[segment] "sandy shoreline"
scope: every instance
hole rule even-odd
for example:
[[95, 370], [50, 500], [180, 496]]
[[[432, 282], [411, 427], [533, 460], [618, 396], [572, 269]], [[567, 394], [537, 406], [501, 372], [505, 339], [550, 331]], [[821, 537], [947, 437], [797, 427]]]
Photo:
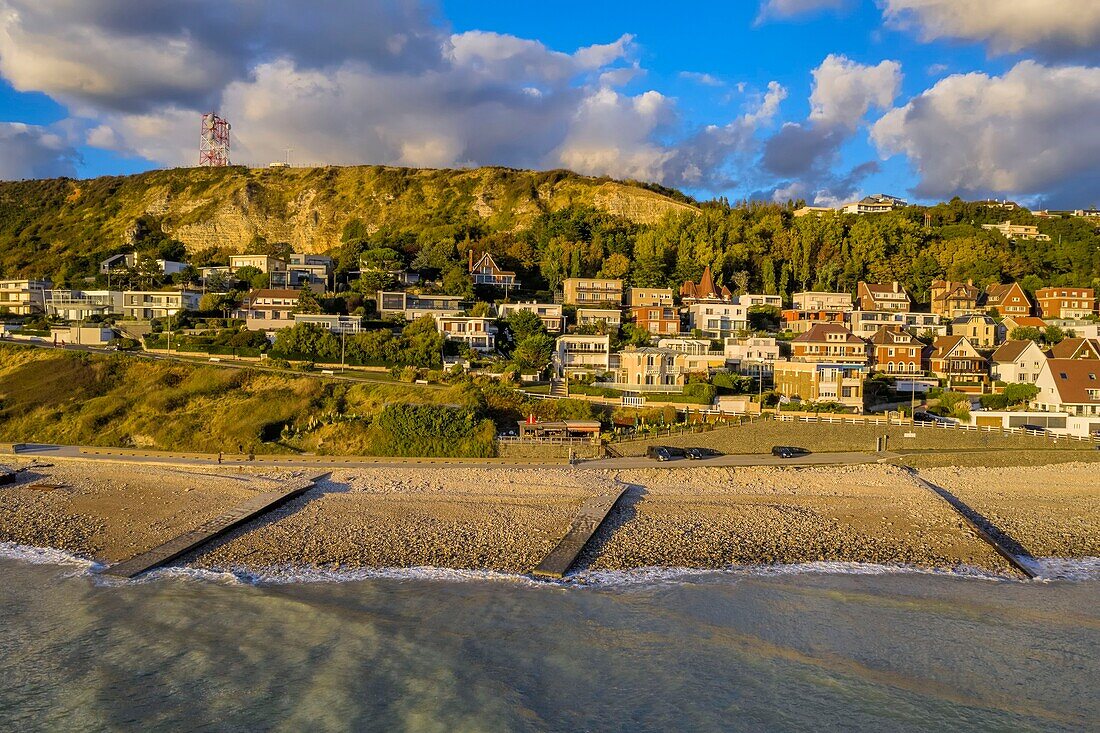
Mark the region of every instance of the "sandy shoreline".
[[[336, 569], [430, 567], [524, 573], [557, 543], [583, 500], [622, 481], [636, 487], [590, 544], [578, 567], [596, 570], [647, 567], [719, 568], [740, 565], [854, 562], [941, 568], [968, 566], [1009, 574], [1008, 564], [974, 534], [944, 502], [914, 485], [898, 468], [882, 465], [808, 468], [698, 468], [603, 471], [563, 468], [360, 468], [336, 471], [313, 491], [180, 561], [191, 566], [210, 569], [294, 567]], [[61, 461], [54, 466], [25, 474], [17, 485], [0, 487], [0, 541], [57, 549], [106, 563], [118, 562], [162, 542], [292, 477], [295, 472], [270, 469], [224, 470]], [[1028, 468], [930, 468], [921, 474], [956, 494], [1036, 557], [1100, 557], [1100, 492], [1095, 490], [1096, 468], [1086, 463]]]

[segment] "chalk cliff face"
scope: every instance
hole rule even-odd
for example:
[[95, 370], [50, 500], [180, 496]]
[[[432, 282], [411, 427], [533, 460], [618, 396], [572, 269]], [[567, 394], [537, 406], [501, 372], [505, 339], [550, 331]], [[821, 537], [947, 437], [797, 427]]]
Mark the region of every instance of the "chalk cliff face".
[[581, 176], [565, 171], [536, 172], [497, 168], [441, 170], [361, 166], [287, 169], [185, 168], [79, 181], [65, 179], [0, 183], [0, 266], [3, 272], [33, 274], [37, 254], [46, 249], [54, 263], [116, 251], [125, 244], [139, 216], [152, 215], [166, 233], [185, 243], [189, 252], [216, 246], [240, 252], [258, 234], [273, 242], [287, 242], [298, 252], [322, 252], [336, 245], [347, 221], [359, 218], [371, 232], [382, 227], [420, 231], [466, 223], [494, 230], [520, 230], [541, 213], [573, 205], [589, 205], [643, 223], [653, 222], [669, 212], [693, 210], [692, 204], [634, 184]]

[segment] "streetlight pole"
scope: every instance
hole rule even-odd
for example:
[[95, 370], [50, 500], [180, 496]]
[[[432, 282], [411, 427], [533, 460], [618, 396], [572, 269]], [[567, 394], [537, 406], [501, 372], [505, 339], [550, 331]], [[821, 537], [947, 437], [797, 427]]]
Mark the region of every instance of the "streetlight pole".
[[167, 353], [166, 355], [170, 357], [172, 324], [171, 320], [173, 315], [177, 312], [173, 309], [168, 309], [166, 312], [168, 317], [167, 344]]

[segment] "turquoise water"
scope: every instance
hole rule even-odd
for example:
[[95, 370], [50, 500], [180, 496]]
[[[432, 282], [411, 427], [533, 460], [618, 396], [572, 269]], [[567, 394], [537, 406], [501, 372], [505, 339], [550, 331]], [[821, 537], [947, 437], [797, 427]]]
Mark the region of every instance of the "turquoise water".
[[586, 587], [556, 587], [519, 579], [422, 571], [336, 582], [246, 584], [227, 576], [168, 573], [146, 582], [105, 584], [78, 564], [51, 565], [0, 558], [0, 729], [25, 731], [337, 731], [350, 730], [467, 731], [757, 731], [761, 730], [1006, 731], [1094, 730], [1100, 717], [1100, 581], [1027, 583], [915, 573], [828, 574], [778, 573], [613, 574], [590, 577]]

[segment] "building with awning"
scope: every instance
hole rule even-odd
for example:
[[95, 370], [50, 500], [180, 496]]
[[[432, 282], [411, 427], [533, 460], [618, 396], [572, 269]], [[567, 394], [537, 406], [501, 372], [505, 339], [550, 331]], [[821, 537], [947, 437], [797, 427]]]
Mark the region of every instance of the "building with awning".
[[519, 433], [521, 438], [598, 438], [601, 430], [601, 423], [597, 420], [581, 420], [573, 419], [549, 421], [533, 420], [528, 420], [519, 424]]

